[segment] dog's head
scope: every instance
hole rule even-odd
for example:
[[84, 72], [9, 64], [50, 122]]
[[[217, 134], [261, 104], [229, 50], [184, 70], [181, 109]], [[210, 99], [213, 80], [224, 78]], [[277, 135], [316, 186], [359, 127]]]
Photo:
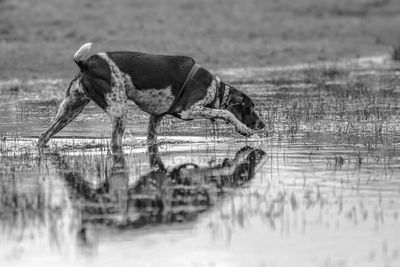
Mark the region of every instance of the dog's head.
[[254, 130], [258, 130], [263, 129], [266, 125], [264, 121], [260, 117], [254, 110], [254, 104], [252, 100], [247, 95], [242, 92], [231, 86], [230, 87], [230, 91], [227, 106], [227, 110], [231, 112], [237, 119], [243, 123], [248, 127]]

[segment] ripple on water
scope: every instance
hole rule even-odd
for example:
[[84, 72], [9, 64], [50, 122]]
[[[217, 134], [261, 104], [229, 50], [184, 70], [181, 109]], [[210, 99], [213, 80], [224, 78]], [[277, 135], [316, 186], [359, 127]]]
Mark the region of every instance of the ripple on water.
[[64, 81], [49, 83], [39, 81], [51, 93], [38, 96], [37, 85], [31, 81], [15, 90], [17, 82], [1, 84], [0, 118], [0, 239], [0, 262], [18, 266], [54, 265], [99, 266], [120, 265], [159, 266], [160, 261], [167, 266], [205, 265], [228, 266], [398, 266], [399, 260], [400, 161], [398, 127], [399, 94], [395, 68], [385, 60], [373, 61], [361, 60], [357, 62], [302, 66], [293, 68], [263, 69], [242, 71], [228, 70], [222, 73], [227, 77], [240, 77], [232, 82], [252, 97], [258, 109], [274, 131], [270, 137], [260, 132], [258, 139], [242, 139], [235, 134], [230, 126], [220, 123], [216, 126], [206, 121], [183, 122], [169, 117], [162, 124], [158, 155], [149, 157], [145, 143], [148, 116], [133, 106], [124, 141], [124, 154], [112, 153], [109, 148], [108, 118], [94, 105], [88, 107], [82, 115], [55, 138], [47, 149], [40, 152], [35, 148], [37, 135], [45, 129], [55, 113]]

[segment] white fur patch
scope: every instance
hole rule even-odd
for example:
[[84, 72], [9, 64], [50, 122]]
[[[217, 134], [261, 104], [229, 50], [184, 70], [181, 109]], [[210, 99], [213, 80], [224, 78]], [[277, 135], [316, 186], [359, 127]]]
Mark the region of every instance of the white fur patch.
[[[88, 98], [85, 94], [82, 87], [80, 79], [82, 79], [80, 77], [74, 80], [73, 80], [68, 89], [67, 94], [64, 99], [61, 103], [57, 112], [54, 118], [58, 118], [59, 117], [64, 113], [65, 113], [66, 108], [71, 101], [74, 101], [82, 99], [86, 99]], [[72, 110], [70, 112], [74, 113], [76, 111]]]
[[207, 92], [205, 97], [199, 101], [194, 104], [193, 106], [206, 106], [212, 102], [215, 98], [217, 93], [217, 85], [219, 84], [218, 77], [217, 79], [213, 79], [210, 85], [207, 89]]
[[81, 77], [79, 77], [79, 78], [72, 82], [72, 83], [69, 89], [69, 93], [70, 95], [73, 94], [84, 94], [84, 92], [81, 82]]
[[120, 71], [117, 65], [110, 59], [106, 53], [99, 53], [98, 55], [104, 59], [108, 64], [110, 68], [111, 76], [111, 93], [105, 94], [105, 99], [107, 103], [106, 112], [112, 117], [120, 117], [124, 116], [127, 112], [127, 96], [125, 90], [126, 85], [125, 78], [126, 74]]
[[224, 107], [225, 105], [225, 109], [228, 103], [230, 92], [230, 86], [225, 84], [224, 89], [223, 95], [220, 105], [220, 107]]
[[174, 101], [175, 97], [172, 93], [172, 88], [173, 87], [169, 86], [163, 89], [148, 89], [138, 90], [133, 84], [129, 75], [126, 74], [125, 80], [126, 84], [126, 92], [128, 99], [134, 101], [137, 106], [142, 110], [150, 114], [156, 115], [160, 115], [168, 111], [168, 110]]

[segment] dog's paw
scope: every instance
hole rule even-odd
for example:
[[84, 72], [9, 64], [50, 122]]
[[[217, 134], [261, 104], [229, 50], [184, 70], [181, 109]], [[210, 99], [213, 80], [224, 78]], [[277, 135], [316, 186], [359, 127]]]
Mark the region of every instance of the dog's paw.
[[40, 141], [38, 143], [37, 141], [36, 147], [39, 148], [39, 149], [48, 147], [48, 144]]
[[45, 134], [44, 133], [40, 134], [40, 135], [38, 139], [38, 141], [36, 145], [39, 148], [45, 147], [48, 141], [47, 139], [46, 141]]

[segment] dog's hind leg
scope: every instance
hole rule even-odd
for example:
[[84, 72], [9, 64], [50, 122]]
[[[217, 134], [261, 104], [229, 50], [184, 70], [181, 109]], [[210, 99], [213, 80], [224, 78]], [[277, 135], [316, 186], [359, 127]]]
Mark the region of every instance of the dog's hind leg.
[[56, 115], [51, 125], [48, 129], [40, 135], [37, 146], [40, 147], [44, 146], [50, 139], [53, 136], [61, 130], [72, 121], [81, 113], [84, 108], [90, 101], [90, 100], [82, 91], [80, 86], [79, 79], [73, 81], [67, 91], [66, 96], [62, 102]]

